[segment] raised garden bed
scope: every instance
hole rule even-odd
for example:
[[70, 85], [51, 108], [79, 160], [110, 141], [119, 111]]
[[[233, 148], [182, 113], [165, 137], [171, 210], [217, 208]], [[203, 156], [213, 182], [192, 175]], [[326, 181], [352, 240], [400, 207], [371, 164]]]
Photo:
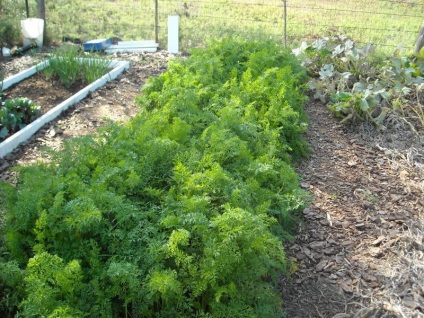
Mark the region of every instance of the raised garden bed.
[[[110, 71], [89, 85], [79, 91], [59, 104], [43, 114], [30, 124], [0, 143], [0, 158], [2, 158], [15, 149], [22, 143], [26, 141], [31, 136], [44, 125], [54, 119], [64, 111], [87, 96], [91, 92], [104, 85], [105, 83], [114, 79], [125, 70], [129, 68], [129, 62], [125, 61], [112, 60], [109, 65]], [[4, 80], [3, 85], [3, 90], [6, 90], [12, 86], [32, 76], [49, 65], [48, 60], [41, 63]]]

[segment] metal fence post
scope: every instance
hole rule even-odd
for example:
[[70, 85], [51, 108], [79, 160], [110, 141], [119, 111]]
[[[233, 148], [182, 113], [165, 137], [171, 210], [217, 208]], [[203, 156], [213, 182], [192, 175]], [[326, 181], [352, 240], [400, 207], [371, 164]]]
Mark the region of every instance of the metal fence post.
[[158, 32], [159, 34], [158, 17], [158, 0], [155, 0], [155, 42], [158, 43], [159, 43], [159, 36]]
[[28, 0], [25, 0], [26, 12], [27, 18], [29, 18], [29, 7]]

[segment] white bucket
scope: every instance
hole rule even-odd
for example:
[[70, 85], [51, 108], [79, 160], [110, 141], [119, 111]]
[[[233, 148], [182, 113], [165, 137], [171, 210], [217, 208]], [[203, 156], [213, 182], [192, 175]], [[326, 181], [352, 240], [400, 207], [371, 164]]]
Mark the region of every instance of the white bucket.
[[8, 57], [12, 54], [10, 54], [10, 49], [5, 47], [3, 47], [2, 50], [2, 54], [4, 57]]
[[44, 25], [44, 21], [43, 19], [33, 18], [29, 18], [25, 20], [21, 20], [21, 26], [23, 38], [23, 46], [25, 46], [35, 42], [40, 49], [43, 45], [43, 37]]

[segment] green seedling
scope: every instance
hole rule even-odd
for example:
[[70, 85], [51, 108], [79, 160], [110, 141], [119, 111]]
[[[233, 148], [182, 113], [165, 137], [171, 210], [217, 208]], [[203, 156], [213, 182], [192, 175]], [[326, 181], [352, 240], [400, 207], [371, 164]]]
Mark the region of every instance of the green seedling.
[[23, 128], [37, 117], [40, 111], [40, 107], [27, 98], [16, 98], [14, 99], [9, 99], [1, 102], [0, 109], [0, 141], [6, 139], [10, 135], [14, 133]]

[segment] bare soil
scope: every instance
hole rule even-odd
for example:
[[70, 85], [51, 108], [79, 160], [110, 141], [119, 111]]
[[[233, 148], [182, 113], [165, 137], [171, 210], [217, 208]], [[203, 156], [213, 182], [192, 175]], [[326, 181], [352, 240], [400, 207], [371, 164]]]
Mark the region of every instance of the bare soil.
[[[280, 284], [287, 318], [324, 317], [329, 318], [406, 317], [424, 317], [424, 131], [412, 132], [407, 124], [394, 114], [390, 118], [388, 128], [381, 132], [364, 124], [340, 125], [324, 105], [311, 99], [306, 108], [311, 120], [306, 136], [311, 146], [310, 158], [303, 160], [297, 169], [302, 179], [302, 187], [311, 193], [311, 205], [303, 211], [304, 220], [294, 241], [286, 244], [287, 257], [293, 259], [299, 268], [292, 277], [283, 279]], [[119, 77], [76, 105], [53, 122], [47, 125], [25, 144], [13, 153], [0, 160], [0, 180], [14, 183], [17, 175], [11, 168], [17, 165], [26, 165], [48, 158], [44, 147], [60, 150], [64, 140], [75, 137], [93, 133], [109, 119], [124, 123], [139, 111], [133, 100], [148, 77], [165, 72], [167, 62], [172, 56], [162, 52], [152, 54], [130, 54], [117, 57], [131, 61], [131, 68]], [[0, 65], [8, 71], [14, 73], [34, 62], [30, 57], [23, 57], [19, 59], [0, 60]]]
[[41, 109], [40, 116], [49, 110], [67, 99], [86, 86], [82, 81], [77, 81], [75, 84], [68, 88], [64, 87], [58, 80], [46, 80], [42, 75], [36, 74], [28, 78], [3, 91], [3, 99], [9, 99], [21, 97], [25, 97], [33, 101], [37, 105], [44, 105]]

